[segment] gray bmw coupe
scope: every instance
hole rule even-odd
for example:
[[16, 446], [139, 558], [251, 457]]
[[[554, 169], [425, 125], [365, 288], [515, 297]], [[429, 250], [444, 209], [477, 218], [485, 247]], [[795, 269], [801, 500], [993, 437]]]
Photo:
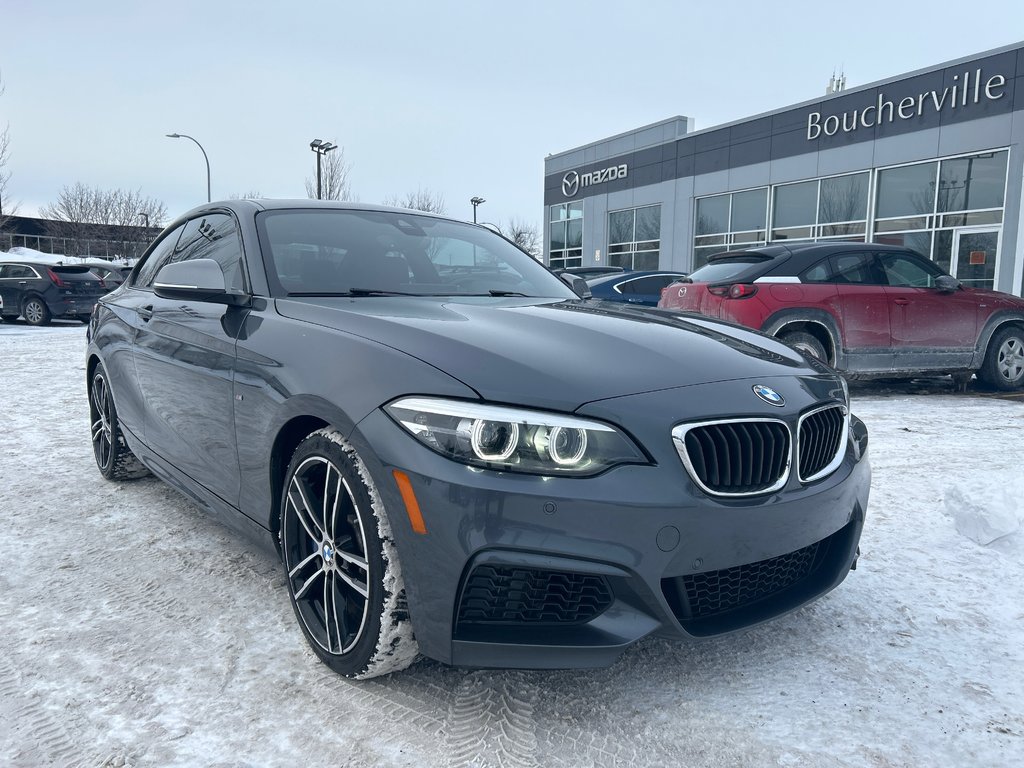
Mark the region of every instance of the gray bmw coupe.
[[643, 636], [704, 637], [742, 629], [793, 610], [835, 588], [855, 565], [870, 487], [866, 428], [850, 411], [846, 384], [830, 368], [756, 332], [704, 317], [584, 300], [528, 255], [488, 229], [418, 212], [328, 202], [235, 200], [198, 207], [168, 226], [122, 286], [100, 300], [88, 329], [87, 378], [95, 458], [103, 476], [120, 481], [151, 471], [228, 524], [251, 534], [279, 553], [299, 627], [317, 656], [340, 674], [365, 679], [406, 667], [419, 653], [448, 664], [534, 668], [606, 666]]

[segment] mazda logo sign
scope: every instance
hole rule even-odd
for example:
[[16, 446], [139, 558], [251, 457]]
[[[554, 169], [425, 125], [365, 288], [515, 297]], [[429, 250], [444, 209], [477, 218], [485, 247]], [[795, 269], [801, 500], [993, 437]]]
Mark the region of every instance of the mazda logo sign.
[[578, 172], [575, 171], [571, 171], [566, 173], [562, 181], [562, 192], [565, 197], [572, 197], [576, 195], [579, 189], [580, 178]]

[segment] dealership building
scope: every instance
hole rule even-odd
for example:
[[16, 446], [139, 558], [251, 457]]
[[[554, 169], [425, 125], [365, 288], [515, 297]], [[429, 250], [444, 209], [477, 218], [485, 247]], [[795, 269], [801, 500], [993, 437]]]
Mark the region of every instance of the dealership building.
[[545, 261], [552, 267], [612, 265], [630, 268], [693, 271], [715, 253], [769, 244], [835, 240], [900, 244], [923, 254], [968, 285], [1024, 293], [1024, 42], [956, 60], [709, 129], [694, 132], [692, 117], [675, 117], [545, 158]]

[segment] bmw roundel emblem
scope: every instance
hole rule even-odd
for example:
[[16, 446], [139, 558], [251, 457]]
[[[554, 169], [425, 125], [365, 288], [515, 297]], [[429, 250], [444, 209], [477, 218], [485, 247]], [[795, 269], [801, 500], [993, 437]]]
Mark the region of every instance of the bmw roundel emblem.
[[785, 405], [785, 398], [775, 390], [767, 386], [758, 384], [753, 386], [753, 392], [762, 400], [772, 406], [781, 407]]

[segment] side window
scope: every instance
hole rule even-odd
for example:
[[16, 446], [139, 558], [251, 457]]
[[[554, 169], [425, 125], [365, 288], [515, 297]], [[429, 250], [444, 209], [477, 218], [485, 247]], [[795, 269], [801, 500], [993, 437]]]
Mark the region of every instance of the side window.
[[242, 272], [242, 253], [240, 239], [233, 219], [230, 215], [215, 213], [190, 220], [185, 226], [171, 261], [180, 261], [196, 259], [212, 259], [219, 264], [224, 275], [225, 285], [229, 291], [244, 291], [245, 287]]
[[831, 272], [828, 259], [823, 259], [803, 272], [800, 278], [802, 282], [811, 283], [822, 283], [831, 281]]
[[0, 268], [0, 278], [19, 279], [36, 279], [38, 277], [32, 269], [26, 266], [20, 265], [6, 265]]
[[909, 254], [891, 253], [879, 253], [879, 259], [888, 284], [892, 286], [905, 287], [930, 288], [935, 286], [935, 279], [941, 272], [931, 264]]
[[172, 254], [181, 234], [183, 225], [174, 230], [161, 240], [150, 253], [137, 272], [132, 283], [133, 287], [140, 288], [147, 288], [151, 287], [154, 277], [160, 266], [167, 262]]
[[880, 285], [881, 281], [874, 266], [874, 255], [869, 252], [848, 252], [833, 255], [829, 257], [832, 273], [831, 281], [838, 284]]

